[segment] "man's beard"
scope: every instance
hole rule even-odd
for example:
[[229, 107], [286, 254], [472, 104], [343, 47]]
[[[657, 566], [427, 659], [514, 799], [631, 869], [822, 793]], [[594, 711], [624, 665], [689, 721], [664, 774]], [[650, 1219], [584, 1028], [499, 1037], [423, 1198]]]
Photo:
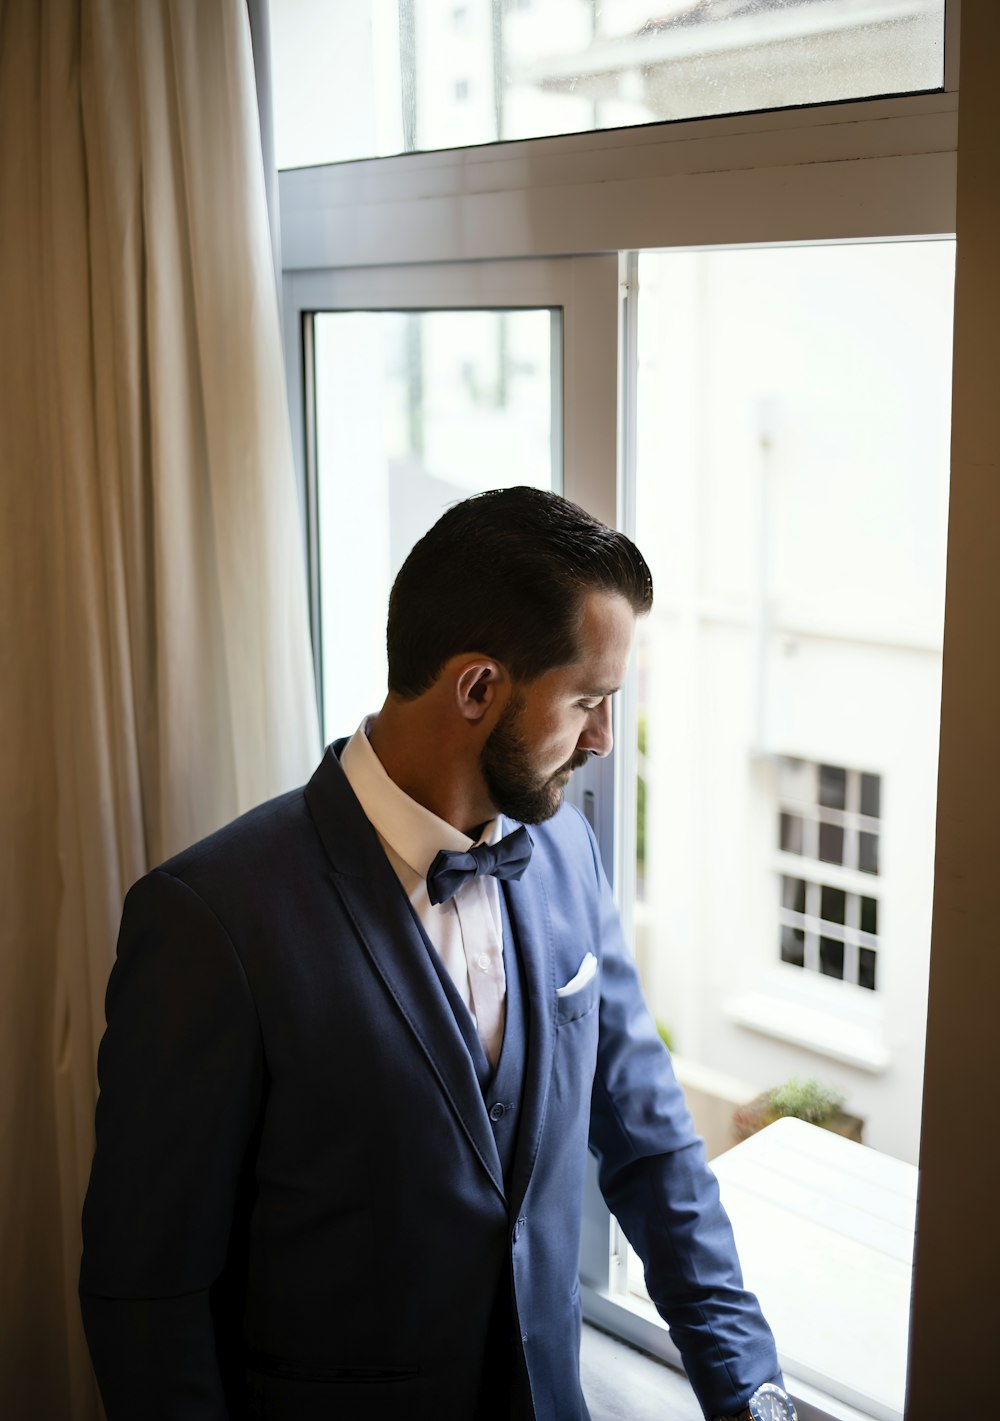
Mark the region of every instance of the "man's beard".
[[513, 695], [483, 746], [480, 757], [480, 766], [491, 801], [499, 811], [509, 818], [526, 823], [539, 823], [553, 816], [561, 805], [565, 787], [571, 772], [587, 763], [589, 755], [579, 750], [562, 766], [551, 775], [541, 777], [532, 766], [528, 747], [520, 732], [520, 723], [524, 705], [523, 697]]

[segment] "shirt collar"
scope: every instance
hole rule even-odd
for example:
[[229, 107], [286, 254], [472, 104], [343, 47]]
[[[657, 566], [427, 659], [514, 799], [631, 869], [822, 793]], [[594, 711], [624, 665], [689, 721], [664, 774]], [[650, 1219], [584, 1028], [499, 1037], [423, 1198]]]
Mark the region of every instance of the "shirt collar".
[[[367, 817], [380, 836], [414, 872], [424, 877], [439, 850], [466, 851], [476, 842], [407, 795], [388, 775], [368, 740], [367, 728], [372, 717], [366, 717], [342, 752], [341, 765], [352, 789]], [[485, 825], [479, 842], [495, 843], [501, 835], [501, 820], [498, 816]]]

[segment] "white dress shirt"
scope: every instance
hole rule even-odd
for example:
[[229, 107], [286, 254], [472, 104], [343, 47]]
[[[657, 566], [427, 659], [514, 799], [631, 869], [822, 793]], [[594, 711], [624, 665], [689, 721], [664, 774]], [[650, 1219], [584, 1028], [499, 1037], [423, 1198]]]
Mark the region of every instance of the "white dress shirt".
[[[367, 738], [368, 717], [344, 748], [340, 762], [350, 785], [379, 838], [385, 853], [429, 938], [476, 1023], [478, 1034], [492, 1066], [496, 1066], [503, 1038], [506, 982], [502, 950], [502, 924], [498, 880], [490, 874], [468, 879], [449, 901], [435, 905], [429, 901], [426, 878], [431, 863], [440, 849], [467, 852], [476, 842], [413, 800], [388, 776]], [[497, 817], [486, 825], [479, 842], [495, 843], [501, 836], [501, 823]]]

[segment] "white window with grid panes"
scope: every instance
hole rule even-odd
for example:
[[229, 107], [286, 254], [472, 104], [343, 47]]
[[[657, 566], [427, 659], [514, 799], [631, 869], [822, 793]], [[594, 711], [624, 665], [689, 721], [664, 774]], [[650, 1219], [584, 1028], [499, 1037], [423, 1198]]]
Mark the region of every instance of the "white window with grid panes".
[[877, 963], [879, 900], [877, 880], [879, 856], [881, 776], [870, 772], [788, 758], [780, 761], [778, 826], [779, 844], [779, 949], [782, 963], [870, 990], [877, 988]]

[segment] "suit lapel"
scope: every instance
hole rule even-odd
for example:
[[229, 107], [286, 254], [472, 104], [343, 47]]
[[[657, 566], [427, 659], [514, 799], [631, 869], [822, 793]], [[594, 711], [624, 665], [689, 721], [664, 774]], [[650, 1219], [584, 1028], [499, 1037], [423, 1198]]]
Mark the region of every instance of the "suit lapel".
[[445, 993], [428, 953], [429, 947], [375, 833], [348, 784], [339, 763], [342, 740], [330, 748], [305, 790], [306, 802], [332, 865], [331, 882], [352, 922], [362, 946], [428, 1060], [471, 1145], [501, 1196], [504, 1192], [500, 1160], [474, 1066]]
[[[555, 983], [552, 950], [552, 930], [541, 864], [536, 861], [530, 865], [523, 878], [504, 884], [508, 907], [523, 966], [528, 1018], [528, 1045], [524, 1084], [523, 1104], [511, 1184], [511, 1210], [516, 1213], [525, 1194], [535, 1162], [545, 1117], [555, 1040]], [[507, 822], [505, 832], [515, 826]]]

